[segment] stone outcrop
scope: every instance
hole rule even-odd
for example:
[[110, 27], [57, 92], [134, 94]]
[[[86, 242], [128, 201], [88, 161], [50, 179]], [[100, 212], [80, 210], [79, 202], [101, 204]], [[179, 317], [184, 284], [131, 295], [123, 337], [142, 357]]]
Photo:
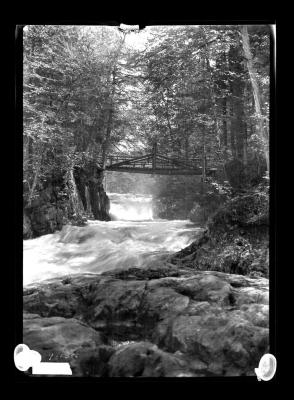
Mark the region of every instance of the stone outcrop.
[[254, 192], [237, 195], [237, 196], [221, 206], [217, 212], [211, 218], [206, 229], [193, 243], [170, 258], [170, 262], [176, 265], [181, 264], [199, 270], [210, 270], [226, 272], [226, 273], [269, 277], [269, 201], [268, 194], [262, 187], [259, 191], [258, 187]]
[[85, 211], [92, 214], [94, 218], [98, 220], [109, 221], [110, 217], [109, 213], [110, 205], [109, 199], [103, 187], [103, 171], [98, 168], [95, 164], [90, 164], [83, 167], [75, 168], [74, 173], [74, 177], [79, 195], [81, 199]]
[[64, 359], [75, 358], [76, 354], [81, 350], [88, 350], [93, 351], [102, 343], [99, 336], [96, 331], [76, 319], [72, 318], [54, 317], [42, 318], [36, 314], [24, 314], [23, 329], [27, 339], [27, 345], [32, 348], [42, 348], [42, 357], [48, 357], [53, 361]]
[[26, 201], [24, 204], [23, 223], [23, 235], [24, 239], [32, 238], [51, 233], [61, 229], [64, 224], [68, 222], [73, 212], [70, 202], [66, 195], [64, 194], [65, 184], [62, 175], [58, 174], [39, 183], [39, 187], [29, 205]]
[[24, 288], [24, 341], [31, 349], [39, 351], [45, 361], [54, 356], [65, 359], [69, 362], [75, 375], [92, 376], [154, 376], [229, 376], [252, 375], [262, 355], [268, 351], [269, 340], [268, 319], [268, 279], [260, 277], [253, 278], [213, 271], [197, 271], [184, 267], [177, 268], [168, 264], [158, 269], [147, 269], [131, 268], [127, 270], [116, 270], [97, 275], [92, 274], [74, 275], [70, 277], [56, 278]]
[[37, 194], [30, 204], [24, 204], [23, 225], [23, 235], [24, 239], [34, 238], [46, 234], [53, 233], [57, 230], [61, 230], [65, 224], [69, 224], [81, 226], [85, 224], [87, 217], [99, 220], [110, 221], [109, 211], [110, 205], [109, 199], [103, 187], [103, 176], [102, 171], [95, 165], [88, 165], [83, 167], [77, 168], [73, 172], [68, 179], [66, 185], [64, 176], [60, 173], [53, 178], [49, 176], [45, 182], [40, 182]]

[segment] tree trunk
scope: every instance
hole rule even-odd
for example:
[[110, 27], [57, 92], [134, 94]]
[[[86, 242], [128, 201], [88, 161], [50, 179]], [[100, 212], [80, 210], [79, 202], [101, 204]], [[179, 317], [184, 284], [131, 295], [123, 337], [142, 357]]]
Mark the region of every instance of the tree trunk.
[[205, 134], [205, 130], [206, 129], [202, 128], [202, 142], [203, 140], [202, 147], [203, 145], [202, 152], [202, 182], [205, 182], [206, 178], [206, 151]]
[[177, 153], [178, 151], [175, 138], [174, 137], [174, 133], [171, 125], [170, 118], [169, 106], [168, 101], [168, 97], [166, 100], [163, 93], [164, 92], [160, 92], [165, 108], [165, 115], [167, 123], [170, 139], [172, 143], [173, 152]]
[[112, 129], [113, 118], [114, 106], [114, 97], [116, 89], [116, 73], [118, 60], [126, 38], [126, 32], [124, 32], [123, 37], [121, 42], [110, 66], [110, 78], [112, 74], [112, 88], [110, 96], [109, 109], [106, 133], [102, 146], [102, 165], [103, 169], [105, 168], [106, 160]]
[[218, 146], [219, 149], [221, 149], [221, 143], [220, 136], [219, 123], [217, 115], [217, 109], [216, 111], [217, 106], [215, 93], [214, 90], [212, 76], [212, 72], [209, 60], [209, 54], [207, 44], [206, 42], [205, 47], [205, 55], [207, 70], [209, 74], [209, 88], [211, 101], [212, 103], [213, 111], [214, 125], [217, 136]]
[[223, 138], [222, 143], [224, 150], [223, 157], [224, 161], [222, 167], [223, 175], [225, 180], [227, 180], [227, 175], [225, 166], [228, 160], [228, 123], [227, 119], [228, 115], [227, 110], [227, 99], [228, 98], [224, 97], [222, 103], [223, 126]]
[[230, 141], [232, 157], [235, 158], [237, 158], [236, 145], [236, 141], [234, 128], [233, 119], [234, 117], [232, 104], [231, 103], [230, 112]]
[[269, 140], [268, 133], [264, 125], [264, 117], [262, 114], [261, 97], [257, 79], [257, 75], [254, 67], [252, 57], [249, 40], [248, 30], [246, 25], [243, 25], [241, 28], [242, 43], [248, 71], [250, 78], [251, 83], [254, 97], [255, 105], [255, 110], [257, 115], [258, 123], [258, 133], [261, 140], [263, 144], [263, 149], [266, 161], [268, 174], [270, 169], [269, 160]]
[[244, 123], [243, 136], [243, 162], [244, 166], [247, 166], [248, 162], [248, 158], [247, 143], [247, 125], [248, 124]]
[[231, 100], [232, 111], [231, 120], [231, 130], [232, 146], [232, 150], [234, 157], [243, 163], [243, 132], [244, 110], [244, 82], [241, 74], [244, 72], [240, 62], [241, 50], [238, 46], [231, 45], [229, 52], [230, 56], [229, 59], [229, 63], [230, 71], [234, 74], [230, 82]]
[[103, 142], [102, 149], [102, 167], [105, 168], [106, 162], [106, 158], [107, 154], [112, 130], [113, 114], [113, 106], [114, 108], [113, 100], [115, 93], [115, 88], [116, 76], [115, 69], [114, 69], [112, 74], [112, 89], [110, 97], [109, 107], [108, 114], [108, 118], [105, 137]]
[[[216, 135], [217, 141], [217, 146], [218, 150], [217, 157], [220, 162], [222, 166], [223, 171], [225, 171], [225, 161], [221, 156], [221, 149], [222, 151], [221, 142], [221, 133], [219, 119], [217, 113], [217, 103], [213, 80], [213, 73], [212, 68], [211, 68], [209, 59], [210, 57], [208, 45], [206, 38], [205, 30], [202, 28], [203, 34], [204, 32], [205, 42], [205, 57], [207, 70], [209, 74], [209, 85], [210, 97], [212, 105], [213, 116], [214, 122], [214, 127]], [[205, 164], [206, 162], [206, 155], [205, 157]]]
[[31, 206], [32, 198], [34, 194], [35, 189], [37, 185], [39, 174], [41, 163], [39, 163], [34, 174], [33, 182], [31, 187], [30, 190], [28, 198], [28, 204], [29, 208]]
[[35, 190], [38, 184], [40, 171], [41, 169], [42, 162], [43, 156], [43, 150], [41, 145], [40, 147], [38, 157], [35, 167], [34, 175], [32, 185], [29, 185], [30, 188], [28, 198], [28, 205], [30, 208], [32, 201], [32, 199], [34, 195]]
[[187, 133], [186, 132], [185, 141], [185, 159], [187, 163], [189, 160], [189, 137]]
[[223, 145], [225, 149], [225, 152], [227, 152], [228, 141], [228, 137], [227, 120], [227, 101], [226, 97], [224, 97], [222, 102], [223, 120]]

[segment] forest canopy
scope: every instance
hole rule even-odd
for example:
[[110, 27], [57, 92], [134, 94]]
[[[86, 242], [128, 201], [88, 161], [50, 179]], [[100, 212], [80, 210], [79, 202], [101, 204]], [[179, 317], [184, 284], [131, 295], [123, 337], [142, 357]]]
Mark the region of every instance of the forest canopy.
[[[270, 45], [271, 31], [268, 25], [240, 26], [236, 25], [162, 26], [147, 27], [142, 32], [132, 33], [108, 26], [29, 25], [25, 27], [23, 34], [23, 103], [24, 165], [24, 202], [29, 205], [49, 178], [58, 172], [63, 171], [64, 180], [68, 180], [74, 167], [90, 160], [101, 159], [104, 167], [109, 154], [125, 154], [130, 155], [148, 153], [156, 140], [159, 147], [166, 155], [195, 160], [202, 168], [204, 181], [208, 167], [216, 167], [220, 177], [234, 183], [231, 171], [239, 171], [238, 183], [252, 183], [269, 169], [269, 97], [270, 75]], [[134, 45], [138, 37], [139, 46]]]

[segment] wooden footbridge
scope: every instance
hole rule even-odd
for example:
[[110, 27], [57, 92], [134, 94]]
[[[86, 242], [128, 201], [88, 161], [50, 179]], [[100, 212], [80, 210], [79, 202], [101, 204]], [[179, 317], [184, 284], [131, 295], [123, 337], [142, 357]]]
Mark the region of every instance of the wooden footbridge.
[[[168, 157], [158, 151], [156, 142], [153, 146], [152, 152], [147, 154], [131, 158], [127, 156], [108, 156], [104, 170], [111, 171], [147, 174], [174, 175], [203, 175], [203, 163], [201, 158], [196, 158], [185, 160], [178, 158]], [[214, 175], [216, 172], [216, 168], [207, 168], [207, 162], [205, 165], [206, 175]]]

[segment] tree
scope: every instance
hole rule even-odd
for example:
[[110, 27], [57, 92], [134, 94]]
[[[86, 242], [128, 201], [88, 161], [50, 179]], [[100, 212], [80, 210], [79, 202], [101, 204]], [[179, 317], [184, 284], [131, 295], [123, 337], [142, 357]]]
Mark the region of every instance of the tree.
[[252, 86], [254, 98], [256, 114], [257, 114], [258, 126], [258, 133], [263, 144], [263, 148], [267, 165], [267, 169], [269, 173], [270, 168], [269, 161], [269, 135], [264, 123], [265, 117], [263, 116], [260, 91], [257, 79], [257, 73], [253, 64], [252, 55], [251, 51], [247, 26], [243, 25], [241, 28], [241, 32], [243, 48], [249, 75]]

